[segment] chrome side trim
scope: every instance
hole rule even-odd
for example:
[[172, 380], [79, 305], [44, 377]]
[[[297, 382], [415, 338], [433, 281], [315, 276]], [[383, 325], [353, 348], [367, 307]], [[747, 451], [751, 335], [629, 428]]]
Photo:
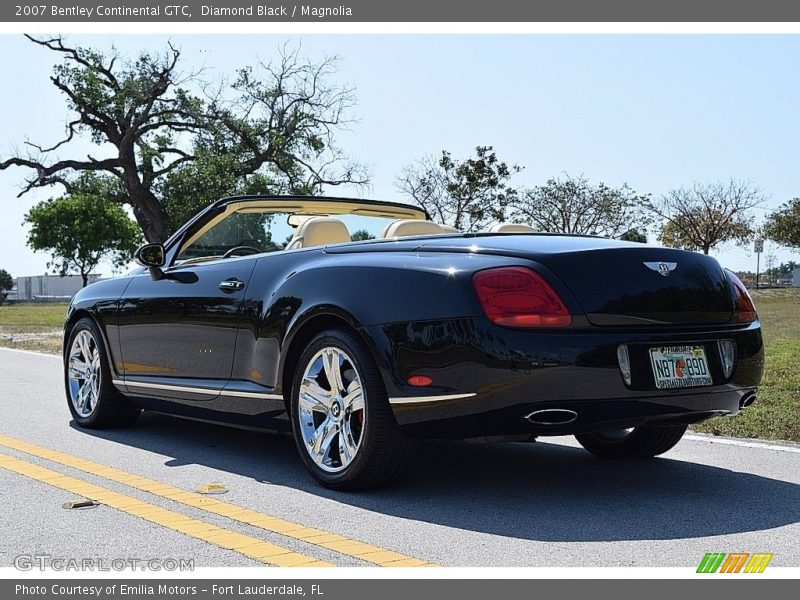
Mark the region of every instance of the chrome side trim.
[[161, 384], [131, 381], [112, 380], [112, 383], [117, 386], [126, 386], [135, 387], [192, 393], [207, 395], [216, 395], [273, 400], [282, 400], [284, 396], [277, 394], [271, 394], [251, 392], [241, 392], [233, 390], [228, 390], [188, 386], [183, 386], [168, 384]]
[[[207, 395], [215, 395], [272, 400], [282, 400], [283, 396], [279, 394], [273, 394], [253, 392], [196, 387], [151, 383], [133, 381], [111, 380], [114, 385], [174, 391]], [[469, 398], [476, 396], [476, 393], [455, 394], [389, 398], [389, 402], [393, 405], [427, 403]]]
[[221, 390], [220, 395], [246, 398], [250, 398], [272, 400], [283, 400], [283, 396], [279, 394], [273, 394], [254, 392], [247, 392], [232, 390]]
[[476, 393], [464, 393], [460, 394], [436, 395], [430, 396], [398, 397], [388, 398], [391, 405], [427, 403], [461, 399], [463, 399], [476, 396]]
[[173, 391], [179, 391], [207, 395], [219, 395], [220, 391], [219, 389], [215, 389], [164, 384], [149, 383], [132, 381], [126, 381], [114, 380], [113, 382], [115, 385], [153, 389]]

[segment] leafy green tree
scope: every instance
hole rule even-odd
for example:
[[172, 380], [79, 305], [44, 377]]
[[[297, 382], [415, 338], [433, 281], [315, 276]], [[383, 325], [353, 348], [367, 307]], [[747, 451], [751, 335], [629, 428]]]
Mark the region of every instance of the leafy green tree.
[[173, 232], [198, 212], [217, 199], [229, 196], [268, 193], [277, 194], [291, 191], [277, 177], [273, 179], [261, 172], [247, 176], [239, 176], [231, 169], [236, 159], [231, 155], [215, 153], [197, 149], [197, 159], [178, 168], [160, 181], [156, 189], [165, 210], [166, 226], [169, 233]]
[[[355, 100], [353, 88], [330, 83], [337, 70], [336, 58], [314, 63], [300, 56], [299, 51], [283, 47], [278, 60], [240, 69], [231, 84], [204, 80], [202, 72], [180, 72], [180, 51], [170, 43], [162, 53], [142, 53], [134, 58], [121, 57], [115, 49], [107, 52], [67, 44], [62, 37], [28, 38], [34, 43], [59, 55], [64, 61], [54, 67], [51, 82], [65, 97], [70, 116], [65, 136], [50, 147], [27, 142], [28, 152], [0, 161], [0, 171], [15, 166], [31, 170], [20, 195], [35, 188], [61, 185], [72, 195], [76, 173], [92, 172], [113, 176], [121, 186], [135, 218], [149, 241], [163, 241], [185, 217], [219, 197], [249, 189], [263, 193], [289, 192], [305, 194], [340, 184], [364, 184], [369, 181], [362, 166], [349, 160], [335, 143], [335, 134], [349, 124]], [[84, 136], [97, 146], [88, 157], [83, 153], [68, 156], [76, 141]], [[202, 96], [191, 90], [203, 90]]]
[[696, 183], [690, 188], [672, 189], [653, 205], [653, 211], [662, 221], [658, 239], [668, 246], [701, 251], [705, 254], [722, 243], [733, 242], [740, 244], [746, 243], [755, 235], [753, 209], [762, 204], [764, 200], [763, 193], [749, 182], [732, 180], [702, 184]]
[[764, 232], [767, 237], [780, 244], [796, 250], [800, 250], [800, 198], [796, 198], [781, 206], [774, 212], [769, 215], [764, 226]]
[[351, 236], [351, 241], [359, 241], [370, 240], [375, 239], [375, 236], [371, 234], [365, 229], [361, 229], [354, 232]]
[[572, 177], [566, 174], [562, 177], [549, 179], [545, 184], [525, 190], [512, 204], [512, 217], [514, 221], [530, 224], [538, 230], [547, 232], [618, 237], [629, 231], [632, 223], [642, 226], [649, 224], [648, 208], [650, 201], [649, 196], [638, 194], [626, 184], [618, 188], [608, 186], [602, 182], [592, 186], [584, 176]]
[[793, 276], [794, 270], [799, 264], [793, 261], [788, 261], [788, 262], [779, 264], [778, 266], [768, 267], [765, 271], [765, 276], [769, 279], [775, 280], [780, 279], [791, 279]]
[[13, 279], [11, 275], [5, 269], [0, 269], [0, 292], [5, 291], [12, 289], [13, 285]]
[[460, 231], [469, 232], [483, 229], [493, 222], [504, 220], [506, 208], [517, 197], [518, 191], [509, 185], [511, 177], [522, 169], [518, 166], [506, 164], [498, 159], [491, 146], [477, 146], [473, 157], [463, 160], [455, 160], [449, 152], [443, 151], [438, 159], [432, 156], [425, 157], [404, 168], [396, 180], [398, 190], [427, 211], [437, 222], [453, 226]]
[[648, 240], [646, 233], [641, 230], [637, 228], [632, 228], [634, 229], [630, 229], [619, 236], [619, 240], [641, 243], [646, 244]]
[[31, 225], [27, 242], [33, 250], [49, 252], [51, 257], [48, 267], [53, 269], [63, 277], [71, 271], [78, 271], [86, 287], [89, 275], [104, 258], [109, 259], [115, 267], [123, 266], [131, 260], [134, 251], [141, 240], [141, 233], [135, 222], [131, 220], [120, 205], [109, 202], [106, 197], [96, 194], [81, 192], [59, 198], [46, 200], [37, 204], [25, 216], [25, 223]]

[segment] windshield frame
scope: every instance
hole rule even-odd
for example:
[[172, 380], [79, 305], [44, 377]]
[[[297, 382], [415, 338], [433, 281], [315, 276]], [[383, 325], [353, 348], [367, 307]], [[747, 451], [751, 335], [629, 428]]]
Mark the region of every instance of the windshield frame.
[[[380, 217], [394, 219], [431, 220], [427, 212], [421, 207], [402, 203], [362, 199], [309, 196], [235, 196], [214, 202], [191, 219], [168, 239], [165, 245], [167, 249], [167, 265], [174, 266], [179, 255], [189, 246], [214, 226], [235, 212], [253, 210], [253, 212], [292, 214], [324, 215], [333, 217], [348, 215]], [[185, 264], [185, 260], [176, 264]]]

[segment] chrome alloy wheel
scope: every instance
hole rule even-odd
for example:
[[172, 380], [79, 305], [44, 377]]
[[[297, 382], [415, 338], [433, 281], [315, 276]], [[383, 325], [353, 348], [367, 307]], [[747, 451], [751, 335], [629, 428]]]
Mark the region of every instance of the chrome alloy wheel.
[[77, 414], [82, 417], [89, 417], [97, 405], [100, 393], [101, 377], [102, 376], [99, 351], [96, 340], [88, 330], [82, 330], [76, 336], [71, 346], [68, 361], [68, 385], [71, 403]]
[[315, 464], [326, 472], [335, 473], [342, 471], [354, 460], [364, 437], [365, 405], [362, 383], [353, 361], [344, 351], [336, 347], [328, 346], [316, 353], [308, 363], [300, 384], [297, 416], [304, 447]]

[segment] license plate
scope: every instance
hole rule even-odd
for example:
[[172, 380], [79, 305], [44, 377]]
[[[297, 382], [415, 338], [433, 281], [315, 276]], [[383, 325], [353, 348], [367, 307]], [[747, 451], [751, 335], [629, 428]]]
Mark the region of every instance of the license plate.
[[704, 346], [667, 346], [650, 348], [650, 358], [657, 389], [670, 389], [709, 386], [713, 384], [709, 369]]

